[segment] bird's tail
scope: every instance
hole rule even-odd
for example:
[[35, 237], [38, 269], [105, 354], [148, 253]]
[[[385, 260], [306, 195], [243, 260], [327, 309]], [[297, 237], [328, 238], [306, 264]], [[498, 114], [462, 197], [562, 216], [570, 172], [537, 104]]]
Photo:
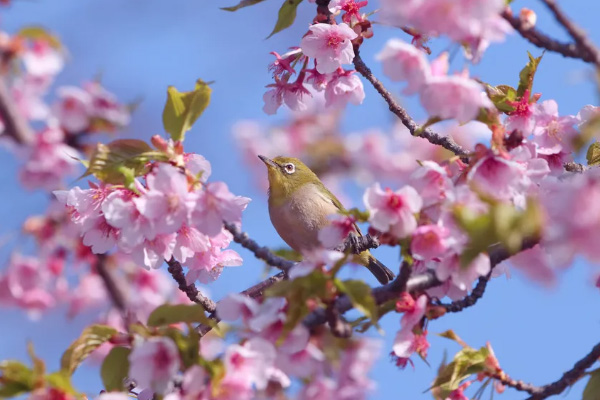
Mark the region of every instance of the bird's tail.
[[369, 270], [376, 278], [381, 284], [386, 284], [390, 281], [395, 277], [394, 273], [370, 254], [367, 250], [359, 255], [362, 264], [368, 268]]

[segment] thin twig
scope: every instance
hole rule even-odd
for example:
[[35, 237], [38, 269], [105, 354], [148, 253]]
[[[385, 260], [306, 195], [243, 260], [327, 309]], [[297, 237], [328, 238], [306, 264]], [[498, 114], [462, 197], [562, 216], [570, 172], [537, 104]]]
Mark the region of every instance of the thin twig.
[[[254, 299], [262, 298], [265, 290], [276, 283], [281, 281], [285, 279], [287, 275], [284, 271], [270, 277], [247, 289], [239, 293]], [[201, 337], [203, 336], [211, 330], [212, 326], [200, 324], [196, 328]], [[208, 317], [217, 323], [221, 321], [215, 311]]]
[[[490, 272], [485, 276], [480, 277], [475, 287], [468, 295], [461, 299], [446, 304], [442, 303], [437, 304], [446, 309], [447, 312], [459, 312], [476, 304], [479, 299], [482, 298], [494, 268], [503, 261], [511, 257], [511, 254], [509, 253], [498, 244], [491, 247], [489, 252], [491, 267]], [[520, 252], [534, 247], [538, 243], [536, 240], [525, 240], [522, 244]]]
[[600, 343], [597, 343], [588, 354], [578, 361], [575, 364], [571, 369], [567, 371], [557, 380], [549, 384], [542, 386], [537, 386], [518, 380], [513, 379], [504, 373], [493, 375], [492, 378], [496, 379], [505, 385], [513, 388], [517, 390], [526, 392], [532, 395], [526, 400], [541, 400], [554, 395], [562, 393], [567, 387], [571, 386], [584, 376], [586, 370], [600, 358]]
[[591, 55], [592, 61], [598, 66], [600, 66], [600, 52], [596, 46], [592, 42], [583, 30], [567, 17], [564, 13], [558, 6], [554, 0], [542, 0], [542, 1], [554, 15], [556, 19], [567, 31], [579, 47]]
[[420, 127], [400, 105], [395, 100], [393, 96], [375, 76], [361, 58], [358, 49], [355, 49], [355, 57], [353, 62], [356, 70], [368, 80], [387, 103], [390, 111], [396, 115], [413, 136], [418, 136], [424, 138], [434, 145], [438, 145], [450, 151], [456, 155], [463, 157], [468, 154], [467, 150], [458, 144], [450, 136], [444, 136], [434, 132], [428, 128], [421, 131]]
[[216, 303], [200, 292], [194, 284], [188, 285], [181, 264], [172, 258], [166, 262], [169, 265], [168, 270], [178, 284], [178, 288], [187, 295], [188, 298], [192, 301], [203, 306], [205, 310], [212, 313], [216, 310]]
[[588, 354], [575, 363], [574, 367], [564, 373], [561, 378], [549, 384], [542, 386], [540, 392], [536, 392], [526, 400], [539, 400], [544, 399], [550, 396], [562, 393], [566, 388], [572, 385], [584, 375], [586, 370], [600, 358], [600, 343], [597, 343]]
[[224, 222], [225, 227], [233, 236], [234, 241], [252, 252], [255, 256], [255, 257], [264, 261], [269, 265], [280, 269], [283, 271], [288, 271], [296, 263], [275, 255], [266, 247], [259, 245], [244, 232], [241, 232], [233, 223]]
[[575, 43], [565, 43], [552, 38], [533, 27], [528, 29], [525, 28], [521, 20], [517, 17], [513, 15], [511, 11], [508, 9], [501, 14], [504, 19], [508, 21], [515, 30], [518, 31], [521, 36], [537, 47], [563, 55], [565, 57], [580, 59], [584, 61], [594, 63], [594, 56], [584, 48], [582, 48]]
[[32, 143], [34, 139], [34, 135], [26, 121], [17, 109], [14, 98], [12, 98], [11, 94], [2, 77], [0, 77], [0, 122], [4, 124], [5, 130], [3, 134], [12, 137], [18, 144], [28, 144]]

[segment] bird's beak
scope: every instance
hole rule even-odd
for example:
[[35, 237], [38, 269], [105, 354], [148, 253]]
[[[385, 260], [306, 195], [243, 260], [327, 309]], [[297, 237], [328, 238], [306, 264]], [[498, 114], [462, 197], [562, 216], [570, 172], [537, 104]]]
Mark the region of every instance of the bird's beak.
[[268, 167], [278, 167], [278, 165], [272, 160], [262, 155], [258, 155], [258, 158], [262, 160], [267, 166]]

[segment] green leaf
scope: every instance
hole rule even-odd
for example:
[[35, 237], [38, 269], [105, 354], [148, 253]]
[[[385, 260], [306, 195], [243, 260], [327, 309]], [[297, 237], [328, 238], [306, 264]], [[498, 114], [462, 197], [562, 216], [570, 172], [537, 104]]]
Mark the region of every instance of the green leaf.
[[192, 326], [188, 326], [188, 335], [185, 335], [181, 330], [172, 327], [168, 327], [163, 330], [164, 336], [171, 338], [178, 348], [183, 365], [187, 368], [199, 363], [200, 358], [199, 354], [200, 350], [200, 337], [197, 331]]
[[535, 58], [528, 52], [529, 61], [525, 67], [521, 71], [519, 75], [519, 83], [517, 91], [518, 98], [521, 98], [528, 89], [529, 95], [532, 96], [532, 90], [533, 82], [535, 74], [543, 55], [539, 57]]
[[233, 12], [238, 10], [238, 9], [254, 5], [255, 5], [265, 0], [243, 0], [238, 3], [238, 4], [234, 6], [220, 8], [223, 10]]
[[439, 367], [438, 374], [431, 387], [432, 388], [436, 399], [446, 399], [453, 390], [457, 389], [461, 382], [474, 374], [484, 371], [486, 367], [485, 363], [490, 351], [485, 346], [477, 350], [470, 347], [465, 347], [456, 354], [452, 362], [448, 364]]
[[189, 305], [183, 304], [172, 305], [166, 304], [160, 306], [153, 311], [148, 318], [147, 326], [155, 327], [181, 323], [200, 323], [212, 326], [216, 325], [214, 321], [209, 319], [205, 314], [205, 311], [202, 305], [198, 304]]
[[463, 347], [468, 347], [468, 345], [452, 330], [448, 330], [438, 334], [438, 336], [450, 339], [451, 340], [455, 341]]
[[112, 327], [104, 325], [93, 325], [84, 329], [80, 337], [73, 342], [63, 354], [61, 360], [61, 370], [70, 375], [74, 372], [76, 368], [80, 365], [83, 360], [96, 349], [111, 339], [118, 331]]
[[98, 143], [88, 163], [87, 169], [81, 178], [91, 175], [106, 183], [119, 184], [123, 184], [133, 189], [133, 181], [134, 177], [142, 175], [147, 172], [147, 162], [154, 160], [166, 160], [166, 156], [156, 152], [144, 141], [135, 139], [119, 139], [106, 144]]
[[[500, 242], [509, 253], [513, 254], [521, 249], [523, 240], [539, 237], [542, 227], [542, 214], [539, 204], [531, 199], [527, 199], [526, 210], [517, 210], [514, 206], [480, 195], [480, 199], [489, 204], [489, 210], [487, 214], [479, 214], [467, 207], [458, 205], [454, 207], [454, 216], [456, 223], [469, 235], [469, 243], [460, 257], [461, 267], [465, 268], [481, 253], [486, 252], [491, 245]], [[473, 190], [477, 192], [477, 188], [473, 186]]]
[[274, 28], [270, 35], [267, 38], [267, 39], [271, 37], [275, 34], [291, 26], [295, 19], [296, 15], [296, 11], [298, 6], [303, 0], [285, 0], [279, 11], [278, 15], [278, 19]]
[[305, 317], [311, 312], [307, 304], [308, 300], [320, 301], [329, 299], [331, 294], [328, 288], [328, 278], [320, 271], [313, 271], [311, 274], [297, 278], [291, 281], [285, 280], [277, 283], [266, 290], [265, 296], [270, 297], [283, 297], [287, 299], [288, 303], [286, 319], [280, 339], [284, 339], [291, 330]]
[[179, 92], [174, 86], [169, 86], [167, 90], [167, 100], [163, 112], [163, 123], [165, 131], [169, 133], [171, 137], [174, 141], [183, 141], [185, 133], [190, 129], [195, 122], [201, 115], [208, 105], [211, 97], [211, 88], [202, 80], [198, 78], [194, 90], [189, 92]]
[[27, 39], [34, 40], [42, 40], [46, 42], [53, 48], [57, 50], [62, 50], [63, 47], [58, 37], [48, 31], [44, 28], [39, 26], [28, 26], [20, 29], [17, 33], [17, 35]]
[[587, 164], [590, 166], [594, 166], [600, 164], [600, 143], [598, 142], [593, 142], [589, 147], [586, 154]]
[[589, 372], [590, 378], [584, 389], [583, 393], [582, 400], [596, 400], [600, 399], [600, 368]]
[[486, 84], [485, 87], [488, 96], [495, 106], [499, 110], [506, 113], [514, 111], [516, 108], [508, 103], [517, 101], [518, 97], [517, 90], [516, 90], [510, 86], [506, 85], [491, 86]]
[[0, 362], [0, 398], [13, 397], [33, 390], [34, 386], [34, 374], [32, 370], [21, 362], [10, 360]]
[[340, 291], [347, 294], [354, 307], [367, 317], [373, 322], [377, 322], [378, 318], [377, 307], [374, 299], [372, 295], [370, 286], [364, 282], [359, 280], [351, 280], [341, 281], [335, 278], [334, 282]]
[[104, 386], [107, 391], [122, 391], [124, 388], [124, 379], [128, 376], [129, 368], [129, 361], [128, 359], [131, 349], [123, 347], [113, 347], [104, 360], [102, 364], [100, 373]]
[[58, 389], [64, 393], [75, 395], [76, 392], [71, 383], [70, 376], [63, 371], [59, 371], [51, 373], [45, 376], [45, 379], [48, 385], [54, 388]]

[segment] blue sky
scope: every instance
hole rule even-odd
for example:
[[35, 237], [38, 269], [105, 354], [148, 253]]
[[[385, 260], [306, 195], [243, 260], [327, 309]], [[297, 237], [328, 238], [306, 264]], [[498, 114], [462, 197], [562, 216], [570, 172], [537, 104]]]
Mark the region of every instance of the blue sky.
[[[25, 25], [42, 25], [57, 33], [70, 52], [71, 57], [57, 84], [79, 84], [101, 73], [103, 84], [124, 102], [142, 96], [143, 101], [122, 136], [147, 139], [162, 132], [161, 116], [167, 85], [173, 85], [182, 90], [192, 88], [196, 79], [214, 80], [212, 104], [187, 136], [185, 149], [203, 154], [213, 165], [213, 179], [226, 181], [233, 192], [253, 199], [244, 215], [244, 229], [262, 244], [275, 247], [283, 244], [269, 222], [265, 194], [256, 187], [241, 160], [231, 133], [232, 124], [242, 119], [252, 119], [268, 126], [285, 118], [284, 112], [270, 118], [262, 112], [262, 95], [270, 79], [266, 64], [272, 61], [269, 51], [282, 52], [298, 43], [314, 15], [314, 5], [305, 2], [300, 5], [296, 22], [292, 28], [265, 40], [272, 29], [281, 0], [272, 0], [231, 14], [217, 8], [232, 5], [236, 0], [199, 1], [195, 0], [122, 0], [54, 1], [16, 0], [13, 6], [0, 10], [0, 29], [12, 32]], [[478, 306], [430, 323], [429, 334], [452, 329], [474, 348], [490, 341], [503, 368], [514, 378], [537, 384], [544, 384], [556, 379], [598, 341], [600, 327], [600, 315], [589, 311], [600, 309], [600, 294], [592, 284], [592, 272], [598, 267], [579, 262], [563, 274], [558, 285], [552, 289], [541, 288], [515, 273], [511, 279], [501, 278], [493, 280]], [[91, 316], [65, 322], [63, 309], [53, 312], [34, 323], [18, 312], [2, 309], [0, 358], [26, 358], [26, 340], [32, 340], [37, 350], [52, 366], [57, 366], [60, 355]], [[380, 384], [373, 399], [426, 399], [432, 396], [423, 392], [429, 385], [446, 350], [451, 357], [459, 348], [453, 343], [431, 335], [429, 366], [416, 359], [414, 369], [398, 370], [387, 357], [400, 318], [390, 315], [384, 321], [386, 347], [372, 374]], [[591, 69], [584, 63], [547, 52], [536, 76], [534, 90], [543, 93], [543, 99], [557, 99], [561, 113], [576, 113], [585, 104], [598, 104], [596, 86], [590, 81]], [[5, 195], [0, 197], [0, 239], [7, 244], [0, 254], [4, 264], [10, 247], [18, 242], [20, 225], [29, 214], [44, 212], [46, 201], [45, 193], [24, 191], [16, 180], [17, 161], [3, 150], [1, 161], [0, 187]], [[518, 73], [526, 61], [527, 49], [537, 56], [542, 52], [513, 34], [503, 44], [491, 46], [480, 64], [471, 68], [472, 74], [494, 84], [516, 84]], [[345, 132], [354, 132], [373, 127], [389, 127], [392, 119], [382, 99], [365, 83], [367, 96], [363, 106], [350, 108], [343, 125]], [[246, 261], [243, 267], [225, 271], [221, 279], [210, 288], [215, 300], [229, 292], [242, 290], [256, 282], [263, 272], [262, 264], [252, 259], [244, 249], [239, 249]], [[600, 2], [563, 2], [569, 14], [588, 31], [595, 42], [600, 44], [600, 30], [597, 25]], [[377, 76], [382, 76], [380, 66], [373, 60], [387, 39], [399, 33], [377, 25], [374, 38], [366, 42], [360, 51]], [[568, 38], [536, 1], [516, 0], [512, 8], [529, 7], [539, 11], [538, 26], [564, 41]], [[75, 375], [78, 387], [94, 396], [100, 388], [97, 370], [84, 368]], [[416, 119], [425, 117], [413, 98], [401, 99]], [[394, 252], [381, 249], [374, 253], [384, 262], [394, 262]], [[509, 389], [501, 397], [506, 400], [525, 398], [522, 393]], [[579, 398], [584, 386], [581, 381], [568, 393], [567, 398]], [[456, 57], [453, 68], [463, 68], [460, 57]], [[398, 93], [398, 87], [383, 79], [392, 91]]]

